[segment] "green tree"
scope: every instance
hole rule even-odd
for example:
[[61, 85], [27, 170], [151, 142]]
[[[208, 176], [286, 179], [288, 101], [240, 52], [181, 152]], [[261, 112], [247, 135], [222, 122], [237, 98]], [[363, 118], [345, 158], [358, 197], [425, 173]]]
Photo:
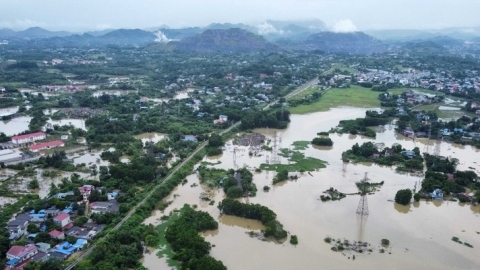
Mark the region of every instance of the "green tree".
[[224, 145], [223, 139], [219, 134], [215, 133], [214, 133], [209, 137], [208, 142], [208, 146], [211, 147], [220, 147]]
[[397, 191], [397, 192], [395, 196], [395, 202], [400, 204], [405, 205], [409, 204], [412, 198], [412, 191], [409, 189], [404, 189]]

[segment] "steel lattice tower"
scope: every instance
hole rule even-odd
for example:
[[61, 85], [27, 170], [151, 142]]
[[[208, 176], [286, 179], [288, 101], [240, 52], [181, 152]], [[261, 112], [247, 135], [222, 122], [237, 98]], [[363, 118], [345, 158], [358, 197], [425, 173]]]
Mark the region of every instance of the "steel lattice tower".
[[364, 177], [361, 181], [362, 185], [360, 186], [362, 187], [361, 194], [361, 198], [358, 205], [357, 209], [356, 214], [362, 217], [365, 217], [369, 215], [368, 205], [367, 200], [367, 193], [366, 184], [368, 180], [368, 176], [367, 178], [368, 173], [366, 172]]
[[279, 143], [278, 141], [277, 132], [275, 131], [273, 139], [273, 147], [272, 151], [271, 162], [272, 164], [276, 164], [279, 163], [278, 152], [279, 145], [277, 144]]
[[437, 157], [440, 155], [441, 148], [442, 138], [440, 135], [440, 132], [439, 132], [436, 142], [434, 150], [434, 156]]

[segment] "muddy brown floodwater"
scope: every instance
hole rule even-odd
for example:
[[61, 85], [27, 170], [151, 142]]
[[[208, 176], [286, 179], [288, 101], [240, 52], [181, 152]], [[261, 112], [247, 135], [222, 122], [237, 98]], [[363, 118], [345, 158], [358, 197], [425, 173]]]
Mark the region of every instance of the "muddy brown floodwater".
[[[197, 205], [199, 210], [208, 211], [219, 223], [219, 230], [204, 233], [206, 240], [213, 244], [211, 255], [220, 260], [230, 269], [345, 269], [349, 268], [368, 269], [479, 269], [480, 259], [477, 250], [480, 246], [479, 207], [455, 202], [431, 202], [423, 201], [406, 206], [401, 206], [391, 202], [399, 189], [419, 187], [422, 177], [396, 173], [394, 168], [368, 164], [349, 164], [344, 168], [340, 154], [356, 143], [371, 141], [389, 146], [394, 143], [400, 143], [405, 148], [410, 149], [416, 146], [422, 151], [426, 150], [427, 140], [413, 142], [386, 126], [374, 140], [359, 136], [330, 134], [335, 146], [328, 148], [308, 148], [304, 154], [328, 161], [327, 167], [316, 172], [300, 174], [299, 179], [272, 186], [272, 179], [276, 173], [265, 171], [254, 174], [254, 182], [259, 190], [256, 197], [250, 198], [250, 202], [267, 206], [277, 214], [277, 218], [291, 234], [297, 235], [299, 242], [298, 246], [292, 246], [287, 241], [281, 244], [262, 241], [247, 235], [247, 231], [263, 229], [261, 225], [255, 221], [220, 215], [216, 205], [225, 197], [222, 190], [211, 190], [201, 185], [190, 187], [199, 181], [196, 174], [188, 176], [188, 183], [175, 189], [165, 200], [174, 200], [165, 213], [186, 204]], [[311, 140], [321, 131], [328, 131], [343, 119], [353, 119], [364, 116], [365, 109], [337, 108], [329, 111], [303, 115], [292, 115], [289, 127], [284, 130], [259, 129], [254, 130], [271, 138], [276, 131], [281, 140], [282, 147], [289, 147], [294, 141]], [[321, 202], [318, 197], [331, 186], [345, 193], [357, 192], [355, 182], [361, 179], [366, 171], [372, 182], [385, 182], [378, 192], [367, 197], [370, 214], [367, 219], [359, 219], [355, 213], [360, 197], [354, 195], [335, 202]], [[459, 169], [473, 168], [478, 172], [480, 168], [477, 163], [478, 151], [470, 147], [443, 143], [440, 154], [460, 159]], [[371, 243], [375, 250], [370, 254], [336, 253], [330, 250], [331, 246], [322, 240], [327, 236]], [[247, 165], [251, 168], [258, 167], [271, 152], [261, 152], [259, 157], [248, 157], [248, 147], [236, 149], [235, 163], [239, 166]], [[213, 159], [207, 158], [203, 160], [213, 163], [222, 162], [211, 167], [234, 168], [233, 147], [228, 141], [224, 154]], [[150, 255], [144, 259], [146, 265], [157, 265], [153, 269], [169, 269], [164, 260]], [[381, 255], [378, 250], [382, 238], [390, 239], [390, 247], [387, 253]], [[206, 193], [215, 201], [214, 207], [200, 200], [200, 195]], [[470, 248], [451, 241], [452, 236], [459, 237], [461, 241], [470, 243], [475, 248]], [[157, 225], [161, 213], [147, 220]], [[265, 184], [272, 187], [268, 193], [261, 190]], [[347, 259], [356, 254], [356, 260]], [[434, 151], [430, 145], [429, 151]]]

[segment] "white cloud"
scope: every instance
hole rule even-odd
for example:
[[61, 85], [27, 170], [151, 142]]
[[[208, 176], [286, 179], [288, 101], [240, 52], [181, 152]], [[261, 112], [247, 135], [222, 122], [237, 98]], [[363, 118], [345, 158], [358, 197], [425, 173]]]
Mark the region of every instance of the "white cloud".
[[162, 31], [158, 30], [155, 32], [153, 33], [158, 37], [154, 40], [156, 41], [154, 42], [167, 43], [173, 40], [171, 39], [169, 39]]
[[256, 26], [258, 33], [258, 34], [262, 35], [275, 34], [283, 34], [284, 32], [283, 30], [279, 30], [277, 29], [272, 25], [266, 22], [263, 23]]
[[20, 20], [16, 19], [18, 20], [8, 21], [1, 21], [0, 24], [0, 28], [7, 28], [15, 30], [23, 30], [32, 27], [48, 27], [48, 24], [41, 22], [36, 21], [27, 19]]
[[335, 23], [332, 28], [332, 31], [337, 32], [343, 33], [350, 32], [354, 32], [358, 31], [358, 30], [354, 23], [349, 19], [346, 19], [335, 22]]

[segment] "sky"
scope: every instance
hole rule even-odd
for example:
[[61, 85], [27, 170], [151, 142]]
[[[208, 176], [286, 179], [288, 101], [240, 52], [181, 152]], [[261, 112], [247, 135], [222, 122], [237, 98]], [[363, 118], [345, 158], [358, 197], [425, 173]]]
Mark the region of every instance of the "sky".
[[340, 31], [351, 30], [400, 29], [437, 29], [453, 27], [480, 27], [480, 0], [167, 0], [0, 0], [0, 28], [8, 28], [20, 31], [29, 27], [38, 26], [50, 30], [82, 31], [118, 28], [153, 28], [165, 25], [175, 28], [193, 26], [205, 26], [211, 23], [242, 23], [258, 25], [268, 19], [281, 20], [296, 20], [319, 19], [323, 21], [332, 29]]

